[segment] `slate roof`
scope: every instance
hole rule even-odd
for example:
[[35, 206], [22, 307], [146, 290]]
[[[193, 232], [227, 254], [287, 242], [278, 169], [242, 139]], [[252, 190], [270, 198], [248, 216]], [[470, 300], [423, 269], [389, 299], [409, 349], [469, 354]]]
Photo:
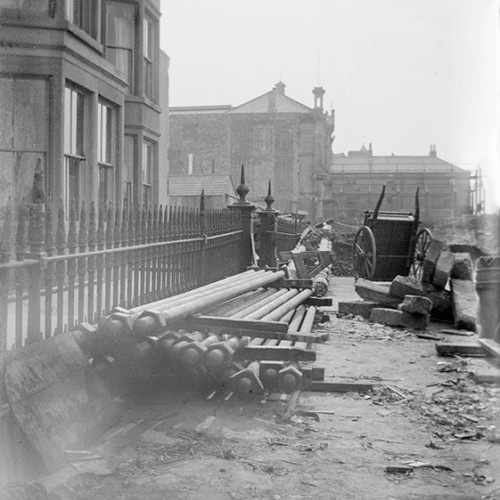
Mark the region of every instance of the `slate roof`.
[[230, 175], [211, 174], [205, 175], [170, 175], [168, 181], [168, 192], [170, 196], [200, 196], [203, 188], [206, 196], [212, 196], [216, 195], [223, 196], [223, 195], [236, 196], [235, 189]]
[[469, 171], [465, 170], [435, 156], [410, 156], [398, 155], [376, 156], [367, 154], [362, 156], [355, 155], [349, 156], [339, 154], [332, 156], [331, 165], [331, 173], [367, 173], [370, 171], [377, 173], [419, 172], [430, 173], [448, 173], [469, 175]]
[[270, 102], [274, 101], [272, 104], [273, 111], [277, 113], [311, 113], [313, 109], [283, 94], [281, 94], [274, 89], [236, 107], [229, 111], [230, 114], [249, 113], [266, 113], [270, 112]]

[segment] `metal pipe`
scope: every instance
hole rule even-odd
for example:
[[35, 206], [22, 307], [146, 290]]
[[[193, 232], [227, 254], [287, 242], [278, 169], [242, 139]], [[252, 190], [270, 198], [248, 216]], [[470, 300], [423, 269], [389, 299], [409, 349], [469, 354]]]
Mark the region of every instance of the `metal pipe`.
[[281, 317], [287, 312], [294, 309], [305, 300], [312, 295], [312, 290], [306, 288], [289, 300], [284, 304], [262, 318], [264, 320], [271, 321], [275, 321]]
[[271, 312], [276, 310], [277, 308], [286, 303], [290, 302], [290, 300], [298, 294], [298, 289], [292, 289], [285, 292], [270, 302], [264, 305], [259, 309], [245, 317], [245, 319], [263, 319], [267, 317]]
[[199, 296], [203, 296], [207, 292], [214, 292], [217, 290], [222, 289], [235, 283], [240, 283], [249, 279], [254, 279], [256, 276], [265, 274], [265, 270], [254, 271], [253, 269], [239, 274], [231, 276], [209, 284], [178, 295], [157, 301], [139, 306], [130, 310], [135, 313], [140, 313], [146, 310], [156, 310], [164, 307], [176, 305], [183, 302], [188, 299], [194, 299]]
[[[278, 372], [278, 388], [284, 392], [290, 393], [299, 389], [302, 382], [302, 373], [300, 369], [300, 364], [296, 362], [292, 362]], [[309, 334], [311, 333], [316, 311], [316, 307], [309, 307], [303, 316], [299, 331], [300, 333]], [[294, 347], [306, 349], [307, 347], [307, 342], [295, 342]], [[291, 345], [292, 341], [282, 341], [279, 345]]]
[[226, 316], [230, 317], [249, 306], [262, 300], [273, 293], [273, 290], [267, 290], [262, 288], [257, 290], [252, 291], [216, 306], [205, 312], [205, 315], [218, 316]]
[[284, 277], [285, 271], [278, 271], [276, 272], [266, 272], [242, 283], [236, 284], [232, 284], [227, 288], [223, 290], [206, 291], [203, 295], [191, 299], [187, 302], [150, 311], [148, 310], [144, 311], [143, 315], [134, 322], [133, 328], [135, 332], [141, 335], [149, 335], [155, 332], [160, 328], [176, 320], [182, 319], [208, 308], [218, 303], [223, 302], [254, 289], [268, 285]]
[[276, 290], [272, 289], [267, 291], [270, 293], [264, 296], [257, 302], [248, 305], [243, 309], [237, 312], [232, 316], [233, 318], [250, 319], [248, 316], [262, 307], [266, 304], [278, 298], [286, 293], [286, 289], [282, 289]]

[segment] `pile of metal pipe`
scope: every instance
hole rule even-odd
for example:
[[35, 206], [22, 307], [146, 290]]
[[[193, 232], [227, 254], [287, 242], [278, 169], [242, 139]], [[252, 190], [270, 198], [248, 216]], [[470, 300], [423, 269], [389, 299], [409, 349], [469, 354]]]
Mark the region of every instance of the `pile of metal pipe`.
[[129, 309], [120, 308], [116, 308], [114, 312], [100, 323], [99, 328], [100, 335], [109, 337], [122, 336], [133, 331], [134, 324], [141, 314], [148, 310], [154, 311], [158, 309], [172, 307], [190, 300], [195, 300], [206, 293], [218, 291], [233, 284], [242, 282], [248, 279], [253, 279], [266, 273], [264, 270], [250, 270], [192, 290], [178, 295], [152, 302]]
[[244, 277], [238, 281], [233, 281], [225, 284], [217, 288], [199, 293], [195, 296], [191, 296], [186, 299], [179, 299], [174, 303], [170, 303], [155, 307], [149, 307], [141, 313], [140, 317], [134, 321], [133, 329], [136, 334], [144, 336], [154, 334], [159, 330], [174, 322], [205, 310], [217, 304], [237, 297], [242, 294], [246, 293], [260, 287], [265, 287], [285, 277], [285, 271], [267, 272], [260, 274], [260, 271], [256, 271], [253, 276]]

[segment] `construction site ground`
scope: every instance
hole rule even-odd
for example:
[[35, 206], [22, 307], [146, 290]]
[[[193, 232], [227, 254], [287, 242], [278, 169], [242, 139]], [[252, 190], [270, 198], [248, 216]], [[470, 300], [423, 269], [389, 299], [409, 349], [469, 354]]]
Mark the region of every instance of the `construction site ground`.
[[[352, 278], [332, 278], [329, 290], [334, 306], [324, 309], [330, 320], [316, 326], [316, 331], [329, 331], [330, 340], [317, 346], [317, 360], [313, 365], [325, 367], [325, 381], [372, 383], [375, 389], [368, 393], [331, 393], [300, 391], [291, 395], [269, 394], [246, 400], [230, 395], [229, 388], [222, 388], [208, 400], [211, 390], [202, 384], [196, 388], [188, 379], [174, 379], [160, 386], [144, 387], [134, 400], [127, 402], [120, 422], [92, 448], [61, 471], [42, 481], [54, 497], [66, 500], [85, 499], [235, 499], [371, 499], [500, 499], [499, 388], [474, 384], [467, 372], [468, 360], [437, 357], [434, 340], [416, 337], [417, 332], [374, 324], [360, 318], [340, 319], [335, 314], [338, 300], [356, 300]], [[432, 323], [427, 330], [445, 340], [456, 341], [456, 336], [439, 333], [446, 325]]]

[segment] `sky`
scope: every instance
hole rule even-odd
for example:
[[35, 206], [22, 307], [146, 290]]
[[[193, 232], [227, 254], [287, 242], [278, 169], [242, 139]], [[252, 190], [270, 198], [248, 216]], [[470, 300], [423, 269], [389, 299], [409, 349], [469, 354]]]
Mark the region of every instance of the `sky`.
[[335, 128], [334, 153], [346, 152], [371, 143], [375, 155], [427, 155], [431, 144], [436, 144], [437, 156], [467, 170], [481, 169], [487, 193], [488, 211], [497, 210], [500, 204], [500, 0], [161, 0], [162, 12], [160, 46], [170, 57], [170, 106], [230, 104], [236, 106], [268, 91], [279, 81], [285, 82], [287, 95], [309, 106], [313, 105], [312, 87], [321, 86], [325, 89], [324, 104], [327, 110], [335, 110]]

